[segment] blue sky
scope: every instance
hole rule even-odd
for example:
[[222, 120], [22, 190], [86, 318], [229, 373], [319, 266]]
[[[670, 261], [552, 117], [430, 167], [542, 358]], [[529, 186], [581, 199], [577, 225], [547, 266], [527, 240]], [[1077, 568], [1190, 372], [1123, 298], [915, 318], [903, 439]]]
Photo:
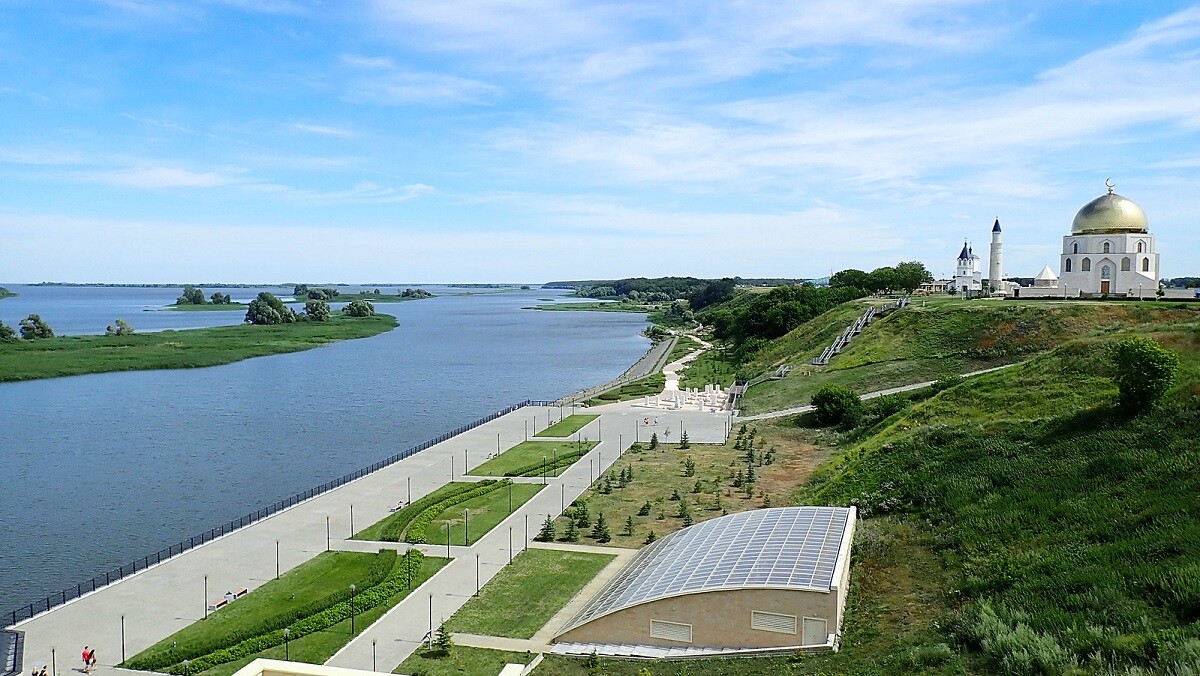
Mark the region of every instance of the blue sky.
[[1200, 207], [1200, 5], [1185, 2], [901, 0], [575, 2], [568, 0], [340, 0], [0, 1], [0, 281], [182, 282], [187, 281], [527, 281], [655, 275], [810, 277], [916, 259], [945, 276], [965, 236], [984, 249], [996, 215], [1005, 229], [1006, 274], [1032, 276], [1056, 257], [1077, 208], [1104, 192], [1105, 177], [1146, 210], [1161, 250], [1163, 275], [1199, 274], [1197, 217]]

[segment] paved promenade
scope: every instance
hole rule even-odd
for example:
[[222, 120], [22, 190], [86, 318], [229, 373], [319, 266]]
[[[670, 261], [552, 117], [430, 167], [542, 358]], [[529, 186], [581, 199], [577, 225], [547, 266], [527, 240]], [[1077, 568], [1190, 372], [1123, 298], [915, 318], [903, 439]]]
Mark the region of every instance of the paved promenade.
[[[26, 633], [24, 664], [49, 663], [54, 647], [58, 676], [79, 667], [79, 653], [85, 644], [95, 648], [102, 673], [122, 659], [122, 616], [124, 620], [124, 652], [129, 657], [204, 616], [206, 603], [219, 599], [227, 590], [256, 587], [284, 572], [327, 550], [374, 551], [383, 546], [405, 549], [407, 545], [348, 542], [353, 529], [360, 530], [386, 516], [398, 501], [418, 498], [462, 475], [465, 451], [467, 467], [477, 466], [499, 447], [505, 451], [559, 418], [559, 408], [526, 407], [485, 424], [392, 465], [16, 625]], [[723, 442], [729, 428], [729, 416], [694, 412], [661, 412], [648, 419], [644, 413], [617, 405], [608, 408], [581, 433], [602, 442], [560, 476], [547, 480], [547, 487], [471, 547], [451, 547], [454, 560], [329, 661], [330, 665], [372, 669], [371, 640], [376, 640], [376, 664], [381, 671], [390, 671], [414, 650], [428, 630], [431, 598], [435, 626], [469, 599], [476, 589], [476, 558], [478, 554], [481, 585], [508, 563], [510, 528], [514, 555], [526, 546], [547, 514], [557, 515], [636, 439], [647, 441], [652, 431], [676, 438], [681, 424], [695, 443]], [[431, 555], [445, 556], [445, 546], [426, 546]]]

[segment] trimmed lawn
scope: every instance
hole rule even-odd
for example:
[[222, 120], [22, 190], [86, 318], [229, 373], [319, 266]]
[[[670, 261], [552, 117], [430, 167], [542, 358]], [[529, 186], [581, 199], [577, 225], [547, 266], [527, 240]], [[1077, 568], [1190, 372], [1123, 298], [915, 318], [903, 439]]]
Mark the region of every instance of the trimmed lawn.
[[533, 435], [537, 437], [554, 437], [558, 438], [569, 437], [591, 422], [599, 417], [599, 415], [594, 415], [574, 414]]
[[681, 388], [691, 387], [700, 389], [709, 384], [718, 384], [722, 387], [728, 387], [733, 384], [737, 370], [736, 366], [724, 360], [719, 350], [709, 350], [688, 364], [681, 375], [680, 382]]
[[606, 566], [616, 557], [611, 555], [539, 549], [527, 549], [483, 587], [479, 596], [471, 599], [446, 622], [447, 629], [452, 632], [529, 639], [539, 630]]
[[662, 392], [665, 386], [665, 375], [660, 371], [628, 383], [616, 389], [605, 392], [587, 401], [587, 405], [594, 406], [621, 401], [625, 401], [650, 396], [656, 395]]
[[392, 672], [398, 674], [419, 674], [423, 676], [460, 676], [464, 674], [477, 675], [489, 675], [498, 674], [507, 663], [528, 664], [533, 656], [523, 653], [460, 646], [456, 646], [449, 656], [441, 657], [428, 656], [420, 650], [409, 657]]
[[[342, 590], [365, 577], [377, 554], [349, 552], [323, 552], [313, 559], [282, 575], [279, 580], [269, 581], [246, 596], [210, 614], [206, 620], [193, 623], [152, 646], [135, 657], [141, 657], [164, 652], [177, 642], [182, 645], [253, 628], [261, 622], [290, 607], [300, 608]], [[223, 592], [219, 590], [210, 590], [210, 602], [219, 600]]]
[[[200, 673], [204, 676], [229, 676], [256, 658], [285, 659], [285, 655], [292, 661], [314, 664], [323, 664], [354, 637], [361, 633], [407, 596], [411, 592], [404, 590], [393, 596], [386, 602], [355, 616], [353, 634], [348, 619], [321, 631], [291, 641], [287, 646], [281, 645], [243, 658], [220, 665]], [[412, 586], [416, 588], [448, 563], [449, 559], [427, 556], [423, 561], [419, 576]]]
[[[554, 457], [589, 451], [600, 443], [596, 441], [579, 442], [571, 441], [531, 441], [519, 443], [498, 456], [470, 470], [468, 476], [493, 476], [502, 477], [508, 472], [514, 472], [526, 467], [536, 465], [540, 466], [544, 457], [548, 467], [552, 467]], [[548, 475], [557, 476], [565, 467], [557, 470], [547, 471]]]
[[449, 508], [432, 521], [426, 529], [428, 544], [446, 544], [446, 524], [450, 523], [450, 545], [464, 545], [465, 532], [464, 511], [469, 509], [470, 543], [474, 543], [542, 489], [545, 487], [539, 484], [511, 484], [511, 511], [509, 498], [510, 492], [509, 488], [502, 488]]
[[[408, 517], [412, 506], [406, 506], [403, 510], [399, 510], [390, 514], [386, 517], [355, 534], [351, 539], [373, 541], [380, 541], [384, 527], [388, 523], [395, 520]], [[442, 497], [452, 493], [457, 489], [469, 485], [474, 485], [474, 482], [453, 482], [439, 488], [427, 495], [416, 499], [414, 503], [422, 500], [426, 497], [432, 497], [435, 503]]]

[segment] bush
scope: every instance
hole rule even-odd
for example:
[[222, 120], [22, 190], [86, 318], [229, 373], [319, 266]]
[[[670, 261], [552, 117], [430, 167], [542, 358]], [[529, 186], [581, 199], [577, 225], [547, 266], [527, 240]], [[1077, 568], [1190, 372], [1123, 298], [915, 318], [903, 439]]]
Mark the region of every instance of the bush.
[[1139, 337], [1131, 337], [1117, 343], [1110, 348], [1110, 356], [1113, 363], [1114, 373], [1113, 377], [1119, 387], [1119, 406], [1127, 412], [1134, 413], [1148, 410], [1165, 394], [1172, 384], [1179, 361], [1176, 355], [1152, 340]]
[[354, 300], [349, 303], [343, 308], [342, 312], [348, 316], [353, 317], [365, 317], [375, 315], [375, 310], [373, 304], [365, 300]]
[[331, 312], [328, 302], [321, 300], [308, 300], [305, 304], [305, 313], [310, 320], [315, 321], [326, 321], [330, 318]]
[[416, 500], [392, 516], [390, 520], [382, 527], [380, 536], [381, 540], [389, 542], [399, 542], [409, 524], [427, 508], [445, 499], [473, 491], [481, 486], [493, 484], [495, 480], [488, 479], [477, 483], [458, 486], [453, 490], [445, 493], [437, 494], [432, 493]]
[[858, 395], [853, 391], [843, 386], [830, 384], [822, 387], [812, 398], [817, 421], [824, 426], [840, 425], [848, 427], [854, 425], [860, 418], [862, 414], [862, 403]]
[[53, 338], [54, 333], [47, 323], [41, 318], [39, 314], [31, 314], [19, 322], [21, 338], [27, 340]]
[[256, 298], [249, 303], [244, 322], [256, 325], [272, 325], [296, 322], [298, 318], [295, 311], [285, 305], [279, 298], [268, 292], [260, 292]]
[[427, 542], [426, 528], [434, 519], [446, 509], [499, 489], [512, 483], [510, 479], [504, 479], [499, 481], [491, 480], [482, 482], [478, 488], [446, 498], [426, 508], [413, 519], [406, 535], [405, 541], [414, 544], [423, 544]]
[[949, 661], [953, 655], [950, 646], [944, 643], [916, 646], [909, 649], [907, 656], [910, 666], [917, 668], [939, 666]]

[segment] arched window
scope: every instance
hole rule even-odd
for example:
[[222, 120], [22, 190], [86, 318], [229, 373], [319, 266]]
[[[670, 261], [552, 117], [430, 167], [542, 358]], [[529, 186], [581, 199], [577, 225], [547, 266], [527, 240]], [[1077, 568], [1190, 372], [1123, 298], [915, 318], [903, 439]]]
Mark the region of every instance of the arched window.
[[1091, 272], [1091, 265], [1090, 258], [1086, 257], [1082, 259], [1081, 266], [1081, 272]]
[[1122, 258], [1121, 267], [1121, 271], [1131, 271], [1131, 263], [1129, 257]]
[[1101, 279], [1107, 280], [1111, 279], [1112, 274], [1110, 265], [1103, 265], [1101, 271]]
[[1143, 241], [1139, 241], [1137, 245], [1137, 252], [1139, 253], [1143, 253], [1145, 248], [1145, 244]]
[[1144, 272], [1148, 272], [1150, 270], [1149, 259], [1144, 257], [1143, 262], [1142, 269]]
[[1111, 246], [1110, 242], [1104, 242], [1103, 245], [1103, 253], [1110, 253], [1111, 251]]
[[1071, 272], [1072, 270], [1072, 260], [1068, 258], [1065, 262], [1065, 269], [1064, 267], [1065, 272]]
[[1077, 255], [1078, 251], [1078, 244], [1079, 243], [1076, 242], [1072, 243], [1072, 253]]

